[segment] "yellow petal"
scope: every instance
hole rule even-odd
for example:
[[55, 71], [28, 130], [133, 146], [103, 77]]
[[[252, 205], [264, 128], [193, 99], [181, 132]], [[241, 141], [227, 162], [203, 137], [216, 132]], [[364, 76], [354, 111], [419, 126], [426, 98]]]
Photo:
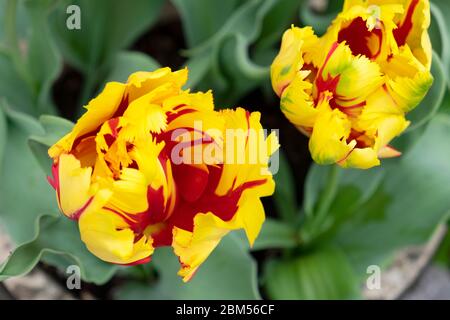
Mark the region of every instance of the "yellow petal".
[[178, 274], [182, 277], [184, 282], [189, 281], [193, 276], [197, 270], [219, 243], [222, 238], [230, 231], [227, 227], [226, 223], [211, 213], [198, 213], [194, 219], [194, 226], [193, 233], [176, 227], [173, 230], [173, 240], [172, 244], [175, 253], [178, 257], [182, 266]]
[[433, 82], [433, 78], [430, 71], [425, 68], [414, 56], [408, 46], [401, 48], [399, 53], [395, 55], [387, 62], [383, 65], [383, 69], [386, 73], [387, 77], [386, 86], [387, 90], [401, 110], [408, 112], [414, 109], [424, 98], [431, 87]]
[[408, 127], [409, 123], [405, 118], [404, 113], [395, 102], [390, 95], [385, 89], [381, 88], [376, 92], [368, 97], [366, 106], [364, 108], [355, 125], [360, 130], [364, 129], [367, 134], [372, 135], [375, 141], [373, 148], [378, 153], [383, 148], [390, 143], [392, 139], [399, 135]]
[[299, 28], [293, 27], [284, 33], [282, 40], [281, 48], [271, 67], [271, 76], [273, 89], [279, 97], [288, 85], [289, 85], [296, 75], [302, 68], [304, 63], [303, 56], [308, 50], [314, 46], [318, 39], [314, 34], [314, 32], [311, 27]]
[[352, 151], [356, 144], [355, 140], [347, 144], [347, 142], [351, 129], [351, 123], [348, 119], [347, 116], [337, 109], [332, 110], [329, 105], [330, 96], [328, 92], [328, 96], [323, 98], [319, 103], [318, 110], [319, 110], [316, 122], [313, 129], [309, 143], [309, 147], [313, 160], [320, 164], [332, 164], [338, 162], [346, 157]]
[[214, 111], [214, 105], [212, 92], [211, 90], [205, 93], [201, 92], [191, 93], [189, 91], [185, 91], [177, 95], [170, 97], [163, 102], [163, 107], [165, 111], [177, 113], [187, 109], [191, 110], [204, 111]]
[[135, 242], [135, 235], [124, 220], [120, 216], [113, 212], [106, 209], [101, 209], [96, 211], [91, 211], [82, 215], [79, 221], [79, 226], [81, 238], [86, 245], [89, 251], [99, 258], [107, 262], [119, 264], [130, 264], [142, 260], [151, 256], [154, 250], [152, 246], [152, 239], [144, 235], [139, 241]]
[[299, 73], [292, 81], [283, 93], [281, 97], [281, 109], [284, 114], [289, 120], [292, 123], [299, 128], [304, 127], [313, 127], [317, 116], [317, 110], [315, 107], [311, 94], [312, 88], [312, 84], [305, 80], [307, 73]]
[[72, 155], [67, 154], [63, 154], [59, 157], [58, 168], [57, 166], [58, 173], [56, 178], [56, 188], [60, 210], [67, 216], [76, 220], [81, 215], [90, 210], [94, 210], [104, 205], [112, 193], [108, 190], [98, 190], [95, 185], [91, 185], [91, 177], [92, 167], [82, 168], [79, 160]]
[[129, 97], [129, 101], [131, 102], [145, 95], [159, 87], [163, 85], [171, 85], [181, 91], [181, 87], [186, 83], [188, 76], [188, 72], [187, 68], [174, 72], [171, 71], [171, 69], [166, 67], [167, 68], [162, 68], [152, 72], [136, 72], [129, 76], [127, 83], [127, 88], [126, 92]]
[[408, 45], [411, 49], [414, 55], [428, 70], [431, 68], [432, 54], [431, 42], [428, 33], [428, 29], [430, 26], [431, 20], [430, 5], [429, 0], [402, 0], [405, 10], [405, 12], [398, 24], [398, 28], [393, 31], [399, 46]]
[[339, 165], [345, 168], [349, 168], [368, 169], [380, 165], [380, 161], [376, 152], [371, 148], [355, 148], [349, 155], [349, 156], [342, 161], [339, 162]]
[[124, 168], [119, 180], [113, 182], [112, 185], [113, 194], [109, 202], [110, 206], [122, 212], [133, 214], [145, 211], [148, 207], [147, 194], [148, 186], [145, 175], [138, 170], [129, 168]]
[[223, 110], [221, 113], [225, 119], [226, 129], [224, 146], [225, 158], [221, 176], [215, 192], [218, 195], [224, 195], [233, 190], [238, 188], [247, 183], [251, 185], [248, 187], [252, 189], [260, 196], [268, 196], [272, 194], [274, 190], [272, 175], [268, 169], [269, 159], [272, 154], [279, 148], [278, 140], [275, 133], [271, 133], [267, 138], [260, 123], [260, 113], [256, 112], [250, 113], [240, 107], [235, 110]]
[[238, 211], [236, 212], [236, 216], [238, 227], [244, 229], [249, 242], [250, 246], [253, 246], [255, 240], [259, 234], [263, 224], [265, 220], [265, 213], [264, 208], [261, 201], [259, 197], [257, 197], [250, 193], [244, 192], [239, 202]]
[[63, 152], [69, 152], [72, 148], [74, 141], [79, 137], [83, 136], [92, 132], [99, 128], [103, 123], [113, 117], [119, 106], [122, 101], [125, 89], [125, 85], [117, 82], [111, 82], [106, 84], [105, 88], [99, 96], [93, 99], [88, 103], [86, 112], [77, 122], [71, 132], [64, 137], [49, 149], [48, 154], [55, 159]]

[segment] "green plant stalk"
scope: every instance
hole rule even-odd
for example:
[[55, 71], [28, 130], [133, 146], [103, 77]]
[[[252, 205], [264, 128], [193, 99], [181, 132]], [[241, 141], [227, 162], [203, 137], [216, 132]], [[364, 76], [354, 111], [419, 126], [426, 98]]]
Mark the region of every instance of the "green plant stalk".
[[330, 208], [336, 196], [338, 190], [339, 174], [339, 169], [337, 165], [333, 165], [330, 169], [325, 187], [319, 199], [317, 208], [309, 223], [307, 222], [304, 228], [301, 229], [299, 233], [301, 238], [307, 243], [319, 236], [323, 230], [323, 226], [326, 221], [328, 217]]

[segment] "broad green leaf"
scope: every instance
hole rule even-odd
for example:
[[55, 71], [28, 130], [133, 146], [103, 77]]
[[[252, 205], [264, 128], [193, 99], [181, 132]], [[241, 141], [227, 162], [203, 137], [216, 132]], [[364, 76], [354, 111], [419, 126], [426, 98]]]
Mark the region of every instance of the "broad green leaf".
[[87, 282], [92, 282], [98, 284], [102, 284], [108, 281], [115, 273], [117, 266], [102, 261], [88, 252], [83, 243], [81, 242], [76, 222], [70, 220], [57, 213], [56, 214], [39, 217], [39, 222], [37, 226], [32, 240], [22, 245], [17, 247], [7, 260], [0, 267], [0, 282], [11, 277], [23, 275], [31, 271], [36, 264], [45, 256], [49, 257], [62, 255], [71, 265], [77, 265], [80, 269], [82, 279]]
[[179, 261], [171, 248], [160, 248], [155, 251], [152, 261], [159, 274], [159, 278], [156, 283], [152, 284], [131, 281], [127, 281], [122, 287], [117, 290], [115, 297], [119, 299], [149, 299], [153, 300], [166, 299], [172, 299], [176, 300], [183, 299], [201, 300], [220, 299], [260, 299], [257, 287], [257, 276], [256, 263], [233, 236], [226, 236], [199, 269], [193, 279], [187, 283], [183, 283], [180, 277], [176, 275], [180, 267]]
[[[250, 250], [255, 251], [271, 249], [287, 249], [299, 247], [301, 244], [299, 237], [297, 228], [291, 224], [270, 218], [266, 218], [266, 219], [259, 234]], [[235, 233], [236, 239], [240, 240], [243, 247], [248, 247], [248, 239], [243, 230]]]
[[345, 255], [339, 249], [327, 247], [329, 248], [319, 248], [311, 252], [306, 252], [295, 258], [275, 260], [269, 260], [265, 267], [264, 274], [264, 285], [267, 295], [272, 299], [305, 300], [318, 300], [355, 299], [359, 298], [359, 283]]
[[[447, 231], [447, 233], [444, 238], [440, 244], [438, 249], [434, 256], [433, 261], [433, 262], [442, 266], [443, 267], [450, 268], [450, 232]], [[448, 221], [446, 225], [449, 225]]]
[[31, 117], [22, 113], [12, 110], [8, 107], [3, 108], [7, 118], [8, 138], [6, 142], [2, 165], [0, 169], [0, 220], [15, 243], [20, 244], [28, 241], [33, 237], [33, 233], [35, 222], [38, 216], [51, 210], [55, 211], [57, 207], [55, 195], [54, 191], [48, 183], [45, 175], [28, 146], [28, 137], [31, 135], [40, 135], [44, 134], [44, 130], [38, 121]]
[[[115, 270], [115, 266], [104, 263], [89, 253], [80, 239], [76, 223], [56, 213], [58, 211], [55, 193], [48, 183], [45, 175], [31, 151], [28, 145], [29, 135], [44, 136], [47, 129], [48, 134], [46, 144], [53, 143], [67, 130], [71, 127], [71, 123], [65, 120], [50, 116], [43, 116], [40, 122], [27, 115], [3, 106], [3, 110], [6, 115], [8, 132], [4, 156], [0, 174], [0, 222], [17, 246], [15, 253], [10, 258], [0, 273], [0, 279], [23, 274], [31, 270], [36, 263], [42, 258], [47, 261], [55, 261], [50, 258], [51, 254], [62, 254], [72, 263], [80, 266], [83, 278], [88, 282], [103, 283], [111, 277]], [[44, 216], [55, 212], [52, 217]]]
[[[189, 82], [190, 86], [195, 85], [201, 90], [213, 89], [218, 107], [227, 107], [232, 104], [240, 97], [264, 83], [269, 81], [269, 66], [277, 51], [266, 47], [275, 43], [275, 38], [281, 38], [283, 29], [288, 26], [291, 19], [291, 14], [283, 14], [282, 4], [286, 4], [285, 9], [295, 7], [295, 2], [288, 0], [277, 1], [273, 0], [224, 1], [210, 0], [172, 0], [180, 13], [185, 31], [189, 48], [185, 53], [189, 59], [187, 64], [190, 68], [194, 79]], [[260, 49], [250, 50], [253, 44], [257, 49], [259, 39], [261, 42]], [[274, 29], [270, 33], [268, 27], [273, 25]], [[202, 8], [211, 8], [211, 10], [206, 10]]]
[[[62, 61], [56, 47], [48, 26], [48, 15], [54, 0], [28, 1], [9, 1], [8, 4], [17, 3], [11, 7], [13, 12], [5, 12], [8, 22], [4, 29], [11, 29], [5, 43], [0, 45], [0, 97], [5, 97], [14, 109], [26, 112], [33, 115], [37, 115], [43, 112], [51, 113], [55, 112], [51, 97], [51, 86], [61, 71]], [[19, 44], [26, 44], [26, 48], [22, 45], [19, 49]]]
[[[435, 50], [439, 50], [438, 53], [440, 55], [443, 65], [449, 88], [450, 88], [450, 23], [446, 15], [450, 10], [450, 2], [446, 0], [432, 0], [431, 3], [432, 22], [431, 35], [432, 42]], [[439, 34], [440, 38], [436, 35]]]
[[[343, 171], [341, 177], [347, 178], [341, 180], [339, 186], [340, 190], [328, 215], [341, 217], [319, 238], [314, 243], [324, 243], [338, 246], [346, 253], [358, 274], [362, 276], [369, 265], [384, 265], [396, 250], [407, 246], [423, 244], [427, 241], [437, 226], [448, 218], [450, 211], [450, 183], [450, 161], [450, 145], [447, 140], [450, 135], [450, 117], [445, 115], [437, 115], [426, 128], [424, 134], [418, 137], [418, 141], [400, 158], [385, 161], [379, 169], [383, 177], [374, 187], [365, 187], [374, 182], [373, 170], [366, 171], [362, 170]], [[320, 179], [327, 167], [317, 168], [308, 178], [311, 182]], [[321, 192], [320, 184], [309, 184], [307, 193], [312, 194]], [[364, 197], [367, 188], [372, 190]]]
[[283, 152], [279, 152], [279, 168], [278, 172], [274, 175], [274, 179], [276, 184], [276, 188], [275, 193], [273, 198], [278, 213], [285, 221], [292, 222], [296, 219], [298, 214], [297, 197], [297, 192], [296, 194], [297, 187], [294, 180], [292, 171], [290, 165]]
[[28, 43], [27, 66], [33, 80], [33, 89], [36, 94], [36, 102], [38, 109], [38, 113], [54, 113], [55, 109], [50, 98], [52, 84], [57, 78], [62, 68], [62, 58], [57, 48], [49, 28], [48, 21], [49, 12], [54, 0], [42, 0], [38, 1], [26, 1], [25, 4], [27, 15], [30, 25], [28, 37]]
[[152, 71], [160, 67], [158, 63], [154, 59], [149, 56], [139, 52], [125, 51], [117, 54], [114, 61], [113, 66], [106, 80], [107, 81], [111, 81], [126, 82], [129, 75], [135, 72], [140, 71]]
[[74, 124], [66, 119], [54, 116], [45, 115], [40, 117], [40, 122], [45, 132], [43, 135], [33, 135], [29, 137], [28, 143], [34, 155], [38, 161], [44, 171], [47, 175], [51, 175], [51, 171], [52, 161], [48, 154], [48, 149], [71, 130]]
[[5, 99], [16, 109], [31, 114], [36, 114], [36, 110], [34, 110], [35, 104], [34, 95], [31, 88], [31, 81], [27, 81], [25, 78], [29, 78], [29, 76], [23, 74], [22, 69], [18, 71], [18, 66], [21, 62], [14, 57], [14, 54], [4, 49], [0, 48], [0, 97]]
[[[60, 1], [52, 20], [52, 25], [57, 35], [58, 43], [66, 59], [74, 66], [86, 74], [99, 69], [105, 64], [111, 63], [118, 51], [131, 45], [141, 33], [147, 30], [156, 21], [164, 0], [135, 0], [131, 3], [120, 0], [73, 0]], [[70, 30], [65, 23], [70, 16], [66, 11], [69, 5], [75, 5], [80, 8], [81, 16], [80, 29]]]
[[210, 39], [212, 37], [220, 30], [237, 8], [245, 2], [244, 0], [229, 0], [225, 1], [219, 0], [172, 0], [172, 2], [175, 6], [180, 14], [183, 21], [183, 30], [189, 47], [195, 47]]
[[440, 107], [447, 89], [446, 82], [446, 77], [443, 65], [439, 57], [436, 53], [433, 53], [433, 61], [432, 65], [431, 70], [434, 80], [433, 85], [424, 99], [414, 110], [407, 115], [407, 119], [411, 121], [411, 125], [408, 129], [408, 131], [414, 130], [427, 123], [436, 114]]

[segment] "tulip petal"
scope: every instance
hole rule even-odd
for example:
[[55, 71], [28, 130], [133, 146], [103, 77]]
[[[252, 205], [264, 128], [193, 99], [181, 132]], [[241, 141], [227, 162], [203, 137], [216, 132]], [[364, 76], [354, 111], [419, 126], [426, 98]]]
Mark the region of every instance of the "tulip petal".
[[146, 72], [140, 71], [133, 74], [129, 76], [127, 83], [126, 95], [130, 96], [129, 97], [129, 101], [132, 102], [141, 97], [151, 92], [157, 88], [161, 86], [172, 86], [180, 90], [183, 85], [187, 82], [188, 74], [187, 68], [174, 72], [172, 72], [170, 68], [162, 68], [152, 72]]
[[304, 62], [303, 55], [307, 53], [309, 48], [311, 48], [318, 40], [317, 36], [314, 35], [314, 32], [311, 27], [299, 28], [293, 27], [284, 33], [280, 51], [278, 55], [275, 59], [271, 67], [271, 73], [272, 85], [274, 90], [278, 96], [281, 96], [284, 90], [291, 82], [297, 74], [298, 71], [302, 69]]
[[128, 225], [120, 216], [109, 210], [105, 209], [101, 209], [97, 211], [91, 211], [81, 216], [79, 223], [79, 227], [82, 241], [86, 244], [88, 250], [101, 259], [108, 262], [119, 264], [130, 264], [150, 257], [154, 250], [152, 246], [152, 238], [145, 236], [136, 241], [134, 232], [130, 229]]
[[305, 80], [308, 72], [304, 72], [295, 77], [283, 93], [281, 97], [281, 109], [284, 114], [290, 121], [292, 123], [299, 128], [306, 127], [313, 127], [316, 120], [318, 111], [315, 107], [311, 96], [312, 84]]
[[105, 87], [101, 94], [97, 97], [91, 100], [86, 107], [87, 111], [77, 122], [71, 132], [64, 137], [49, 149], [48, 154], [54, 159], [59, 156], [62, 152], [69, 152], [72, 148], [74, 142], [78, 138], [94, 132], [106, 121], [113, 117], [122, 102], [125, 89], [125, 85], [117, 82], [110, 82]]
[[80, 215], [88, 211], [101, 207], [108, 199], [111, 193], [107, 190], [96, 190], [96, 188], [91, 182], [91, 177], [92, 167], [82, 168], [80, 162], [72, 155], [66, 154], [62, 154], [56, 167], [57, 172], [54, 178], [54, 186], [57, 192], [58, 203], [61, 211], [70, 218], [74, 219], [78, 219]]
[[194, 217], [194, 230], [191, 232], [175, 227], [173, 230], [173, 240], [172, 244], [175, 253], [179, 258], [182, 267], [178, 273], [182, 277], [184, 282], [188, 281], [192, 278], [199, 267], [207, 258], [214, 249], [220, 242], [221, 239], [230, 231], [227, 227], [226, 223], [211, 213], [204, 214], [200, 213]]
[[332, 110], [329, 104], [330, 96], [328, 92], [328, 97], [323, 98], [318, 107], [319, 112], [311, 136], [309, 143], [309, 147], [313, 160], [320, 164], [333, 164], [347, 157], [348, 154], [352, 151], [356, 144], [355, 140], [347, 144], [347, 138], [349, 137], [351, 128], [351, 123], [348, 119], [347, 116], [337, 109]]

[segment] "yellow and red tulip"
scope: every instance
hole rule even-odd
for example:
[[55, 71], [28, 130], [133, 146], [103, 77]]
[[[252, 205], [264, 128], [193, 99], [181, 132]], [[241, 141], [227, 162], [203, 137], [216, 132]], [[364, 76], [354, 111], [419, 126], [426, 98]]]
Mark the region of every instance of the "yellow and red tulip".
[[430, 23], [430, 11], [429, 0], [346, 0], [343, 9], [322, 37], [317, 37], [311, 27], [300, 28], [292, 27], [283, 34], [281, 48], [271, 67], [272, 88], [280, 98], [281, 109], [287, 118], [302, 132], [310, 137], [309, 147], [313, 159], [320, 164], [338, 164], [342, 166], [366, 169], [380, 164], [380, 158], [400, 156], [400, 152], [391, 147], [389, 143], [410, 125], [405, 118], [406, 113], [412, 110], [422, 101], [432, 84], [433, 78], [430, 72], [432, 53], [428, 30]]
[[[152, 72], [138, 72], [131, 75], [126, 83], [109, 82], [101, 94], [87, 105], [87, 111], [78, 121], [71, 132], [49, 149], [49, 154], [54, 161], [53, 176], [48, 179], [56, 191], [59, 207], [65, 215], [78, 222], [81, 238], [91, 252], [104, 261], [128, 265], [148, 262], [156, 247], [172, 246], [181, 263], [180, 275], [187, 282], [224, 236], [231, 230], [244, 228], [251, 245], [258, 234], [264, 220], [264, 210], [259, 197], [270, 196], [274, 190], [274, 182], [268, 167], [269, 157], [278, 147], [276, 136], [258, 136], [258, 142], [264, 153], [257, 161], [237, 163], [224, 161], [223, 154], [238, 147], [226, 137], [227, 129], [239, 129], [246, 132], [262, 130], [259, 113], [250, 113], [243, 109], [215, 111], [212, 93], [192, 93], [182, 88], [188, 77], [187, 68], [173, 73], [168, 67]], [[249, 156], [252, 152], [247, 134], [242, 154]], [[203, 154], [209, 148], [213, 151], [208, 158], [196, 157], [199, 151]], [[178, 161], [175, 156], [198, 159], [196, 161]]]

